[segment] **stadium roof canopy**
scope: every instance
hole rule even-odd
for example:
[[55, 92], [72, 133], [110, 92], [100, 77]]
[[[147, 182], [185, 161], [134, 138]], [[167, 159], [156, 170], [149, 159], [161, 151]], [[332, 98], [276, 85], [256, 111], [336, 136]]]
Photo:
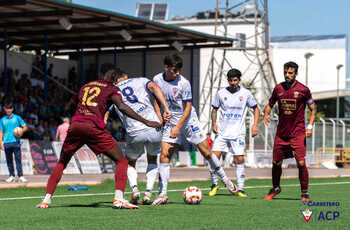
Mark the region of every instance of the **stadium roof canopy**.
[[[9, 45], [20, 45], [22, 50], [31, 50], [44, 49], [46, 44], [51, 51], [86, 49], [121, 48], [126, 49], [150, 49], [162, 47], [171, 47], [173, 42], [177, 41], [184, 47], [202, 48], [203, 47], [223, 47], [232, 46], [234, 39], [206, 34], [178, 27], [110, 11], [87, 7], [82, 5], [64, 2], [59, 0], [0, 0], [0, 41], [2, 48], [6, 38]], [[131, 35], [131, 39], [127, 40], [122, 36], [121, 31], [127, 31], [126, 35]], [[71, 30], [66, 30], [62, 24], [67, 23], [72, 25]]]

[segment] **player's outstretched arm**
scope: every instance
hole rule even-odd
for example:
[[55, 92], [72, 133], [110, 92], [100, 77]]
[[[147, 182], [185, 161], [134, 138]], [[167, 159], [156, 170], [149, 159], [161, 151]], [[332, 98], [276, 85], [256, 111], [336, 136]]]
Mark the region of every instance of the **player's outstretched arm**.
[[176, 138], [180, 133], [180, 131], [184, 124], [187, 119], [191, 113], [192, 106], [192, 102], [188, 101], [184, 103], [184, 109], [182, 117], [180, 119], [176, 125], [171, 129], [170, 133], [170, 137], [172, 138]]
[[166, 102], [165, 96], [164, 95], [162, 91], [159, 86], [155, 83], [154, 82], [150, 82], [148, 85], [148, 89], [155, 95], [161, 104], [163, 108], [164, 112], [164, 119], [167, 121], [169, 121], [171, 116], [171, 113]]
[[264, 115], [262, 121], [263, 124], [266, 125], [269, 123], [270, 119], [270, 114], [272, 109], [270, 105], [271, 104], [267, 104], [264, 109]]
[[163, 119], [161, 113], [160, 107], [158, 103], [156, 98], [153, 97], [153, 105], [158, 118], [161, 124], [162, 122], [163, 124]]
[[212, 126], [212, 131], [216, 134], [218, 133], [218, 129], [216, 121], [217, 121], [217, 110], [219, 109], [215, 108], [212, 108], [211, 114]]
[[254, 109], [254, 122], [252, 126], [252, 137], [255, 137], [258, 133], [258, 123], [260, 114], [260, 110], [257, 105]]
[[128, 116], [145, 124], [150, 127], [157, 128], [161, 128], [161, 123], [153, 121], [149, 121], [145, 119], [132, 110], [129, 106], [122, 102], [122, 101], [121, 97], [117, 96], [113, 96], [112, 99], [113, 103], [117, 106], [120, 111]]

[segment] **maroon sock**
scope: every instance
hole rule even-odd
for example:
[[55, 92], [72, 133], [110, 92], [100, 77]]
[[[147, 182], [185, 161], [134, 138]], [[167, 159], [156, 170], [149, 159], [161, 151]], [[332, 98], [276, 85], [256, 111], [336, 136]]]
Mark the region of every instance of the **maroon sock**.
[[57, 185], [61, 179], [63, 172], [64, 168], [64, 162], [63, 164], [60, 160], [56, 165], [50, 176], [48, 180], [46, 192], [46, 194], [53, 194], [55, 191]]
[[304, 193], [308, 193], [308, 185], [309, 179], [308, 170], [306, 166], [306, 165], [302, 166], [301, 166], [297, 169], [299, 169], [299, 179], [301, 187], [301, 192]]
[[272, 183], [274, 188], [279, 187], [280, 187], [280, 180], [282, 172], [282, 168], [281, 165], [279, 166], [275, 164], [273, 164], [272, 171]]
[[128, 160], [124, 157], [122, 158], [116, 162], [115, 179], [116, 184], [115, 185], [116, 190], [120, 190], [124, 192], [127, 182], [127, 176]]

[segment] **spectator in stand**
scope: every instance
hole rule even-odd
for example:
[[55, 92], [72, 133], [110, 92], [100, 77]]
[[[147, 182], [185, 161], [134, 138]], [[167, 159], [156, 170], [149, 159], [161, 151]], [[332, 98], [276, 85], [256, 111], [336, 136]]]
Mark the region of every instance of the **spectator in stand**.
[[56, 140], [59, 141], [64, 142], [65, 138], [66, 138], [68, 129], [70, 124], [70, 119], [67, 117], [65, 117], [62, 124], [58, 126], [56, 133]]
[[[13, 155], [15, 155], [16, 166], [19, 179], [19, 181], [23, 183], [28, 182], [23, 176], [21, 156], [20, 139], [23, 133], [27, 131], [27, 127], [26, 124], [21, 117], [13, 113], [13, 109], [14, 109], [12, 101], [6, 101], [4, 104], [5, 116], [0, 119], [0, 149], [5, 151], [6, 159], [9, 172], [9, 177], [6, 182], [10, 183], [15, 181], [15, 177], [13, 161]], [[15, 133], [15, 129], [19, 127], [23, 128]]]
[[68, 77], [68, 84], [70, 85], [74, 84], [72, 83], [77, 80], [77, 75], [75, 67], [74, 66], [69, 70]]
[[50, 63], [49, 66], [48, 71], [48, 75], [52, 77], [53, 75], [53, 63]]

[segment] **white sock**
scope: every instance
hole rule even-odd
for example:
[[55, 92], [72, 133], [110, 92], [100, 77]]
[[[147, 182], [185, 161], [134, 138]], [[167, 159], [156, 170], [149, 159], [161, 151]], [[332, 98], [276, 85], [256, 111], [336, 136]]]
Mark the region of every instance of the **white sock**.
[[43, 203], [47, 203], [50, 204], [51, 202], [51, 200], [52, 194], [46, 194], [44, 199], [43, 202]]
[[212, 182], [212, 184], [217, 185], [218, 185], [218, 177], [215, 171], [216, 170], [214, 170], [210, 168], [209, 170]]
[[170, 164], [168, 163], [160, 163], [159, 168], [159, 172], [162, 182], [162, 189], [161, 194], [167, 194], [167, 187], [170, 174]]
[[245, 164], [243, 163], [241, 164], [236, 164], [236, 176], [238, 188], [240, 190], [244, 190], [245, 174]]
[[124, 199], [123, 196], [123, 191], [119, 190], [115, 190], [115, 195], [114, 199]]
[[137, 188], [137, 172], [135, 168], [131, 166], [129, 166], [127, 170], [127, 174], [130, 187], [134, 190], [134, 188]]
[[211, 169], [214, 170], [221, 180], [224, 181], [228, 179], [226, 175], [226, 174], [221, 166], [221, 162], [220, 161], [215, 154], [212, 154], [211, 157], [212, 158], [208, 160]]
[[148, 165], [146, 173], [146, 177], [147, 181], [146, 186], [146, 191], [151, 193], [153, 189], [156, 178], [158, 174], [158, 171], [157, 164], [148, 164]]

